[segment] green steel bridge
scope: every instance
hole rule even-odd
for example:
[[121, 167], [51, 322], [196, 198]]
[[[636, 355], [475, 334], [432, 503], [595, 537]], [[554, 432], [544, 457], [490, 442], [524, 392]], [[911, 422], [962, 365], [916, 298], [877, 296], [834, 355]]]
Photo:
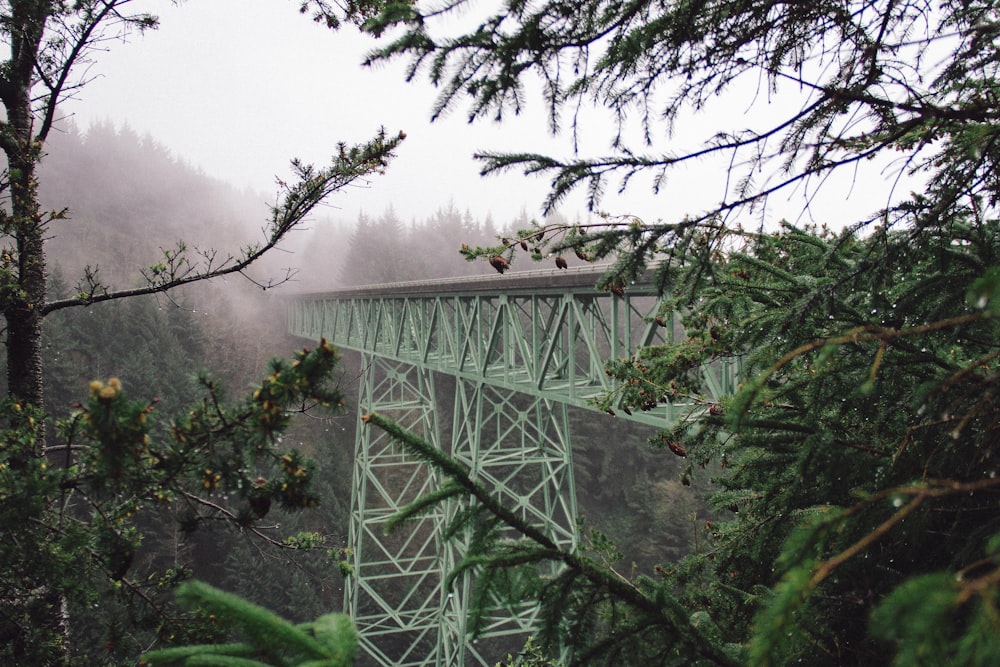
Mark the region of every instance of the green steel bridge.
[[[560, 546], [574, 546], [577, 511], [568, 415], [569, 405], [593, 409], [591, 399], [613, 388], [604, 368], [606, 359], [629, 357], [640, 347], [667, 342], [679, 329], [672, 319], [663, 326], [655, 321], [658, 299], [650, 277], [629, 286], [622, 297], [593, 288], [605, 266], [561, 271], [534, 271], [484, 277], [381, 285], [297, 296], [288, 307], [289, 332], [314, 341], [321, 337], [362, 355], [358, 413], [378, 412], [463, 461], [476, 479], [492, 486], [506, 505], [545, 530]], [[345, 608], [357, 624], [368, 663], [389, 667], [493, 665], [509, 652], [516, 652], [534, 625], [535, 607], [504, 608], [498, 604], [477, 641], [468, 640], [467, 621], [474, 583], [468, 576], [445, 588], [444, 581], [463, 554], [462, 539], [443, 540], [443, 529], [460, 508], [451, 503], [386, 536], [385, 522], [400, 509], [442, 483], [437, 473], [403, 452], [379, 429], [360, 427], [356, 440], [349, 550], [353, 574], [348, 580]], [[671, 424], [683, 406], [662, 405], [651, 411], [618, 412], [619, 417], [661, 427]], [[705, 370], [719, 395], [729, 391], [733, 379], [730, 368]], [[455, 395], [451, 405], [439, 405], [436, 396], [444, 387]]]

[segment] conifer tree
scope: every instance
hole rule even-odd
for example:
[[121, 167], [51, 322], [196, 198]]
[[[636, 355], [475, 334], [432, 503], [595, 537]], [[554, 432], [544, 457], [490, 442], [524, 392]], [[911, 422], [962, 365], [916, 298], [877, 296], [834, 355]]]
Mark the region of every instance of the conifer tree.
[[[300, 508], [314, 501], [307, 484], [312, 470], [298, 453], [280, 454], [282, 475], [256, 484], [247, 475], [247, 457], [274, 455], [275, 434], [286, 425], [286, 408], [308, 389], [308, 383], [292, 387], [276, 382], [283, 377], [279, 367], [245, 408], [232, 415], [225, 407], [216, 385], [206, 380], [204, 401], [174, 427], [172, 444], [154, 452], [145, 441], [147, 405], [123, 401], [120, 381], [92, 385], [91, 402], [55, 432], [48, 427], [43, 380], [43, 321], [51, 313], [101, 302], [152, 294], [230, 274], [248, 277], [247, 268], [275, 247], [332, 193], [386, 168], [403, 136], [379, 132], [369, 141], [356, 146], [338, 145], [328, 166], [314, 166], [293, 160], [294, 182], [282, 183], [260, 239], [228, 253], [181, 243], [162, 249], [131, 284], [107, 284], [95, 267], [85, 268], [68, 297], [49, 294], [47, 245], [57, 223], [72, 215], [66, 208], [42, 209], [39, 198], [39, 163], [44, 159], [46, 140], [58, 126], [60, 105], [87, 85], [89, 66], [109, 42], [158, 26], [156, 16], [134, 10], [133, 0], [10, 0], [0, 3], [0, 41], [4, 46], [0, 76], [0, 148], [6, 163], [0, 181], [0, 306], [6, 355], [6, 399], [0, 402], [0, 485], [5, 533], [0, 594], [0, 632], [5, 659], [12, 664], [57, 664], [73, 662], [69, 617], [73, 603], [98, 595], [89, 571], [103, 569], [110, 586], [125, 582], [138, 533], [128, 526], [137, 506], [177, 497], [190, 504], [194, 523], [209, 506], [249, 529], [270, 500]], [[341, 19], [360, 21], [370, 3], [352, 4], [346, 14], [324, 6], [314, 18], [333, 26]], [[259, 504], [236, 512], [203, 497], [221, 488]], [[283, 279], [256, 279], [256, 285], [267, 290]], [[306, 356], [292, 374], [304, 370]]]
[[[656, 188], [667, 187], [680, 166], [706, 156], [723, 155], [730, 166], [721, 198], [657, 222], [606, 214], [596, 224], [533, 225], [495, 246], [467, 249], [466, 255], [511, 263], [524, 240], [538, 258], [568, 252], [616, 262], [598, 286], [618, 294], [654, 262], [666, 312], [682, 312], [687, 337], [607, 364], [619, 384], [606, 400], [642, 410], [665, 400], [688, 408], [682, 421], [654, 437], [664, 456], [681, 456], [691, 466], [721, 466], [712, 503], [730, 517], [704, 526], [713, 548], [624, 582], [587, 553], [559, 551], [497, 504], [463, 470], [406, 434], [393, 431], [401, 443], [456, 480], [434, 497], [468, 497], [480, 536], [460, 566], [480, 571], [481, 586], [533, 592], [543, 608], [542, 646], [572, 646], [574, 664], [651, 664], [852, 665], [989, 664], [999, 652], [996, 616], [1000, 578], [997, 471], [1000, 245], [998, 210], [1000, 7], [996, 2], [895, 3], [649, 2], [509, 0], [463, 34], [438, 19], [463, 2], [433, 12], [398, 2], [367, 23], [370, 32], [396, 35], [368, 59], [411, 57], [411, 77], [424, 71], [441, 89], [436, 114], [468, 102], [470, 121], [522, 110], [530, 84], [540, 80], [553, 128], [578, 104], [592, 102], [621, 123], [609, 155], [563, 159], [527, 152], [481, 154], [484, 173], [513, 169], [551, 176], [550, 209], [575, 187], [584, 187], [594, 208], [610, 183], [623, 189], [648, 173]], [[859, 167], [891, 152], [899, 175], [920, 184], [914, 194], [886, 183], [883, 208], [845, 220], [841, 211], [810, 211], [839, 229], [788, 224], [767, 232], [751, 218], [777, 193], [805, 187], [808, 199], [834, 171]], [[689, 152], [671, 150], [671, 124], [749, 80], [759, 81], [759, 101], [776, 94], [787, 114], [748, 130], [740, 117]], [[705, 388], [712, 363], [731, 358], [742, 362], [744, 381], [735, 394], [718, 401]], [[542, 559], [562, 562], [563, 574], [551, 580], [536, 577], [531, 567]], [[502, 524], [515, 527], [524, 538], [513, 542], [481, 527]], [[627, 121], [638, 120], [646, 146], [627, 144]], [[514, 575], [536, 585], [503, 586]]]
[[[134, 657], [141, 639], [167, 642], [204, 635], [206, 627], [167, 611], [165, 594], [191, 574], [183, 562], [168, 560], [164, 568], [135, 568], [149, 520], [172, 510], [185, 534], [213, 524], [224, 524], [284, 548], [300, 548], [316, 541], [314, 535], [286, 536], [262, 529], [261, 521], [274, 508], [298, 510], [315, 506], [314, 464], [299, 451], [282, 446], [281, 439], [295, 412], [319, 405], [338, 405], [341, 395], [329, 382], [339, 356], [323, 341], [314, 350], [303, 350], [290, 362], [274, 360], [271, 374], [243, 401], [227, 402], [219, 384], [203, 377], [200, 396], [169, 424], [157, 420], [155, 401], [129, 399], [119, 378], [91, 382], [89, 399], [57, 426], [66, 460], [25, 456], [36, 444], [43, 416], [37, 408], [7, 399], [1, 407], [8, 426], [1, 435], [5, 444], [0, 457], [0, 487], [3, 497], [1, 522], [6, 539], [0, 543], [0, 631], [4, 636], [0, 657], [9, 664], [76, 664], [96, 658], [69, 642], [79, 630], [72, 619], [100, 602], [105, 610], [119, 603], [130, 609], [137, 626], [128, 630], [105, 628], [108, 656]], [[69, 618], [68, 628], [41, 622], [53, 613]]]

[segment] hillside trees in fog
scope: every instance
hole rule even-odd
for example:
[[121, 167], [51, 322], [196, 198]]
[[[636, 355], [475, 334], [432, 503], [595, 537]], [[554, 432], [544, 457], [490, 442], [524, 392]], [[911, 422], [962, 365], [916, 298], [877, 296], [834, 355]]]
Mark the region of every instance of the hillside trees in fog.
[[350, 237], [347, 253], [341, 265], [339, 281], [343, 286], [358, 286], [483, 274], [485, 270], [481, 264], [465, 262], [458, 251], [462, 243], [492, 243], [497, 240], [491, 217], [479, 222], [468, 212], [459, 212], [452, 203], [438, 210], [430, 219], [403, 222], [397, 211], [391, 208], [376, 218], [361, 214]]
[[[309, 244], [302, 255], [312, 274], [314, 265], [321, 264], [320, 257], [329, 265], [331, 256], [342, 257], [341, 261], [332, 263], [340, 269], [336, 276], [331, 276], [321, 283], [310, 281], [309, 289], [321, 289], [336, 286], [356, 286], [496, 274], [495, 270], [480, 262], [470, 262], [461, 252], [463, 248], [493, 245], [505, 235], [516, 238], [516, 230], [539, 224], [564, 225], [568, 221], [555, 210], [544, 217], [541, 223], [534, 222], [524, 211], [513, 220], [505, 220], [499, 230], [492, 215], [476, 220], [469, 211], [460, 212], [451, 201], [426, 219], [411, 218], [407, 222], [392, 206], [376, 218], [362, 213], [351, 229], [347, 245], [337, 240], [320, 238]], [[340, 245], [339, 251], [334, 248], [334, 244]]]
[[[240, 192], [181, 163], [151, 136], [141, 137], [128, 126], [117, 127], [106, 120], [81, 129], [68, 120], [46, 141], [46, 153], [39, 166], [39, 197], [46, 208], [70, 205], [69, 218], [53, 224], [47, 251], [71, 287], [90, 266], [109, 285], [133, 286], [141, 283], [141, 272], [155, 259], [159, 248], [172, 248], [180, 239], [197, 248], [236, 248], [254, 237], [268, 211], [265, 194]], [[266, 280], [268, 273], [259, 269], [252, 274]]]
[[[0, 144], [7, 166], [0, 176], [0, 244], [0, 308], [6, 352], [6, 396], [0, 403], [0, 492], [5, 540], [0, 545], [0, 652], [9, 664], [77, 664], [94, 660], [77, 654], [75, 640], [86, 630], [96, 604], [120, 592], [167, 621], [152, 592], [187, 575], [180, 563], [140, 582], [130, 577], [147, 517], [170, 505], [185, 532], [207, 522], [234, 524], [265, 542], [282, 543], [259, 526], [273, 505], [292, 509], [314, 506], [314, 465], [298, 450], [281, 443], [292, 411], [313, 405], [339, 403], [340, 393], [328, 383], [338, 357], [326, 343], [268, 366], [252, 397], [228, 399], [218, 381], [205, 376], [191, 392], [177, 391], [186, 406], [171, 418], [160, 418], [155, 398], [113, 376], [93, 380], [72, 412], [56, 420], [45, 394], [46, 345], [57, 346], [80, 333], [70, 317], [62, 331], [45, 332], [52, 319], [72, 311], [92, 313], [105, 337], [125, 339], [109, 346], [139, 378], [165, 371], [172, 381], [182, 370], [157, 367], [155, 356], [135, 354], [145, 334], [166, 322], [156, 310], [186, 285], [241, 277], [266, 290], [289, 276], [250, 275], [247, 270], [305, 222], [328, 195], [386, 168], [403, 136], [380, 132], [365, 144], [333, 147], [329, 165], [314, 166], [292, 161], [294, 178], [284, 183], [253, 229], [262, 230], [231, 245], [214, 246], [175, 236], [172, 221], [161, 218], [163, 190], [183, 190], [190, 182], [139, 191], [126, 176], [141, 172], [146, 160], [133, 161], [107, 127], [95, 127], [91, 141], [106, 141], [106, 153], [83, 150], [78, 157], [94, 163], [76, 167], [112, 175], [85, 203], [93, 217], [74, 228], [73, 204], [59, 195], [73, 171], [51, 177], [50, 198], [41, 203], [47, 143], [63, 130], [59, 105], [87, 85], [89, 65], [110, 42], [157, 26], [156, 17], [135, 11], [131, 0], [87, 0], [70, 4], [45, 0], [13, 0], [0, 3], [0, 39], [6, 48], [0, 74]], [[81, 251], [80, 234], [115, 252], [75, 257], [77, 265], [57, 271], [50, 250], [61, 243], [66, 256]], [[73, 368], [53, 368], [48, 377], [83, 375], [83, 365], [98, 358], [83, 348], [53, 350]], [[187, 332], [158, 332], [154, 342], [196, 350], [198, 344]], [[146, 623], [145, 638], [169, 640], [172, 632], [148, 618], [123, 615], [123, 621]], [[147, 257], [136, 239], [157, 239], [168, 237]], [[201, 213], [197, 189], [182, 194], [194, 215]], [[98, 309], [126, 299], [144, 301], [115, 311]], [[125, 233], [112, 229], [111, 219], [128, 220]], [[139, 636], [119, 626], [120, 636], [136, 643]], [[147, 152], [163, 154], [163, 148], [149, 142]]]
[[[571, 126], [574, 137], [584, 136], [584, 106], [607, 112], [615, 125], [606, 154], [560, 157], [530, 152], [483, 152], [483, 173], [517, 170], [551, 177], [549, 208], [580, 187], [595, 208], [608, 187], [630, 188], [643, 179], [666, 193], [695, 162], [719, 158], [703, 200], [652, 222], [621, 212], [592, 225], [550, 225], [467, 254], [512, 260], [523, 238], [543, 242], [547, 250], [616, 260], [599, 288], [619, 290], [657, 260], [665, 310], [683, 313], [687, 337], [607, 364], [618, 385], [601, 404], [623, 403], [634, 411], [666, 400], [689, 407], [685, 418], [656, 437], [663, 456], [680, 457], [690, 468], [719, 465], [714, 505], [726, 518], [706, 525], [711, 541], [703, 552], [630, 578], [610, 562], [614, 549], [560, 551], [451, 461], [374, 414], [368, 418], [453, 479], [437, 497], [473, 496], [476, 540], [459, 569], [475, 569], [494, 594], [529, 590], [542, 607], [541, 644], [551, 652], [569, 645], [574, 664], [709, 665], [989, 665], [1000, 652], [996, 610], [1000, 600], [998, 488], [1000, 256], [1000, 89], [1000, 5], [996, 1], [927, 3], [626, 2], [545, 0], [537, 3], [458, 3], [439, 13], [395, 2], [365, 27], [389, 38], [368, 60], [409, 58], [413, 77], [424, 73], [441, 88], [436, 115], [468, 103], [471, 122], [520, 112], [540, 84], [551, 127]], [[699, 368], [721, 358], [740, 358], [745, 380], [733, 396], [711, 399]], [[857, 188], [875, 188], [872, 209], [853, 212], [829, 190], [842, 174]], [[803, 197], [791, 213], [831, 225], [763, 224], [778, 199]], [[482, 9], [467, 31], [440, 18], [457, 7]], [[533, 564], [554, 559], [564, 567], [556, 578], [539, 578]], [[716, 111], [698, 143], [697, 111]], [[524, 539], [507, 540], [500, 524], [516, 527]]]

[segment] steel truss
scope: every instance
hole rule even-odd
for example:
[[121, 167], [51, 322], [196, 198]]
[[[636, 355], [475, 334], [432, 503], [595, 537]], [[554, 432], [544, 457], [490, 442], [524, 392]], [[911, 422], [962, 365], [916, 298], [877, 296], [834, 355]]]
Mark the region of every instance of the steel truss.
[[[649, 285], [632, 285], [624, 297], [594, 291], [595, 273], [534, 273], [481, 280], [405, 284], [302, 296], [289, 305], [289, 332], [315, 340], [323, 336], [340, 347], [361, 351], [363, 362], [359, 412], [379, 412], [465, 463], [474, 477], [494, 489], [499, 498], [564, 546], [573, 546], [577, 513], [567, 412], [569, 405], [592, 408], [591, 399], [612, 387], [603, 367], [607, 359], [634, 355], [639, 347], [668, 342], [676, 329], [674, 322], [656, 323], [657, 298]], [[384, 523], [401, 508], [441, 484], [436, 472], [405, 454], [379, 429], [361, 428], [356, 443], [350, 541], [353, 575], [349, 581], [346, 608], [358, 624], [364, 648], [375, 664], [389, 666], [494, 665], [499, 657], [519, 647], [509, 636], [527, 634], [535, 621], [533, 606], [497, 610], [486, 617], [480, 641], [470, 644], [466, 626], [473, 582], [465, 577], [446, 590], [443, 581], [463, 555], [462, 540], [443, 541], [444, 529], [460, 508], [452, 502], [413, 521], [408, 528], [384, 535]], [[621, 416], [663, 428], [675, 419], [674, 405]], [[438, 423], [444, 409], [434, 399], [440, 385], [447, 384], [455, 396], [450, 425]], [[710, 378], [720, 394], [730, 387], [732, 369], [709, 369]]]

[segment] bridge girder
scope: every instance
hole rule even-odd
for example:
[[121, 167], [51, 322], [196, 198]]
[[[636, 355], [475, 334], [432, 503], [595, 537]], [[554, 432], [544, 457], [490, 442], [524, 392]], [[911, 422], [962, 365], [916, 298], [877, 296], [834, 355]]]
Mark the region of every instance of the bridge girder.
[[[516, 509], [563, 546], [573, 546], [577, 516], [567, 406], [593, 408], [592, 399], [613, 387], [603, 367], [607, 359], [632, 357], [639, 347], [669, 342], [678, 329], [672, 318], [656, 323], [658, 299], [649, 284], [632, 285], [624, 297], [595, 291], [596, 272], [572, 274], [543, 272], [475, 280], [406, 284], [300, 296], [289, 305], [289, 332], [313, 340], [323, 337], [340, 347], [363, 353], [359, 413], [377, 411], [463, 461], [477, 479], [491, 485], [512, 509]], [[470, 645], [465, 632], [473, 581], [465, 577], [447, 591], [442, 583], [461, 557], [462, 539], [444, 542], [440, 535], [460, 508], [452, 502], [418, 519], [404, 532], [383, 536], [383, 523], [398, 510], [440, 484], [435, 472], [404, 454], [381, 432], [360, 428], [356, 444], [350, 537], [353, 570], [345, 605], [360, 629], [363, 647], [376, 664], [406, 667], [477, 665], [490, 666], [511, 648], [502, 638], [529, 632], [534, 622], [533, 608], [499, 610], [486, 619], [482, 642]], [[435, 385], [441, 377], [454, 378], [451, 426], [439, 424]], [[674, 406], [662, 405], [654, 410], [620, 416], [662, 428], [677, 418]], [[719, 393], [728, 391], [732, 375], [729, 369], [709, 370]]]

